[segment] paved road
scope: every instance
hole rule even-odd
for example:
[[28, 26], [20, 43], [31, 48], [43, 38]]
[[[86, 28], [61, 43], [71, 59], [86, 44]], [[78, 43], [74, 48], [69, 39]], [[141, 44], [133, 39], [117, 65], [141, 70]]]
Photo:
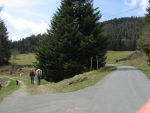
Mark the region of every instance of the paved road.
[[118, 66], [118, 70], [113, 72], [94, 86], [76, 92], [63, 94], [37, 95], [39, 96], [22, 96], [18, 97], [13, 95], [8, 97], [1, 103], [0, 104], [0, 113], [137, 113], [137, 111], [146, 101], [150, 99], [150, 81], [146, 78], [142, 72], [133, 67], [127, 66]]

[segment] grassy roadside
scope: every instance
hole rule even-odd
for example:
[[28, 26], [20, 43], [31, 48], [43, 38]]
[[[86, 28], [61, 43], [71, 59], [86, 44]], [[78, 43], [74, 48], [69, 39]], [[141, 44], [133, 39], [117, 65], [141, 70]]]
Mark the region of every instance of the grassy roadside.
[[133, 53], [134, 54], [130, 55], [130, 59], [126, 61], [121, 62], [121, 64], [133, 66], [139, 69], [140, 70], [150, 79], [150, 67], [147, 62], [147, 56], [143, 53], [139, 52], [135, 53], [137, 52]]
[[148, 59], [146, 55], [145, 54], [141, 52], [129, 51], [121, 51], [123, 52], [119, 51], [108, 51], [107, 56], [107, 62], [108, 64], [113, 63], [117, 63], [114, 61], [124, 58], [129, 58], [129, 60], [125, 60], [125, 61], [118, 62], [119, 64], [133, 66], [139, 69], [140, 70], [150, 79], [150, 66], [148, 66], [147, 59]]
[[93, 85], [97, 83], [98, 82], [107, 75], [111, 72], [117, 69], [114, 67], [107, 67], [103, 70], [99, 70], [83, 73], [85, 74], [81, 74], [69, 79], [64, 80], [58, 83], [52, 83], [47, 86], [51, 88], [51, 92], [52, 91], [56, 93], [63, 93], [76, 91], [82, 89]]
[[0, 100], [1, 102], [3, 98], [10, 94], [14, 91], [18, 89], [20, 87], [16, 85], [16, 81], [14, 80], [10, 80], [10, 82], [8, 86], [6, 87], [2, 87], [4, 88], [0, 89]]
[[107, 63], [115, 63], [115, 61], [123, 58], [129, 58], [129, 59], [124, 61], [118, 62], [119, 64], [133, 66], [137, 68], [143, 72], [144, 74], [145, 72], [145, 74], [150, 80], [150, 66], [148, 66], [147, 59], [148, 59], [146, 55], [144, 53], [137, 51], [138, 52], [132, 51], [127, 51], [119, 52], [113, 51], [109, 51], [107, 54]]
[[[44, 80], [41, 81], [41, 85], [39, 86], [35, 83], [33, 86], [30, 82], [30, 81], [29, 77], [25, 75], [21, 77], [20, 78], [17, 74], [16, 76], [16, 80], [18, 78], [20, 80], [24, 82], [24, 83], [27, 87], [27, 91], [29, 95], [34, 95], [44, 93], [63, 93], [76, 91], [93, 85], [97, 83], [98, 82], [109, 73], [117, 69], [115, 68], [117, 67], [108, 66], [110, 67], [105, 67], [105, 69], [101, 70], [97, 70], [89, 72], [84, 73], [76, 76], [72, 78], [66, 79], [60, 82], [56, 83], [48, 82]], [[35, 81], [37, 81], [36, 77], [35, 76]], [[25, 68], [25, 71], [29, 69], [27, 69]], [[25, 73], [27, 72], [23, 72]]]

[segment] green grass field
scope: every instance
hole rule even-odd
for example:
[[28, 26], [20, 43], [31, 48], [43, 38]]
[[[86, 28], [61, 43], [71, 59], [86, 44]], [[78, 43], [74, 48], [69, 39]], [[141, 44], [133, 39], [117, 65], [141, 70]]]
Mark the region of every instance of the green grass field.
[[[14, 60], [12, 56], [10, 61], [11, 63], [14, 62], [16, 64], [23, 65], [30, 64], [34, 64], [32, 63], [37, 61], [34, 54], [30, 53], [32, 54], [23, 54], [17, 55], [15, 59]], [[109, 63], [115, 63], [116, 60], [120, 59], [125, 58], [134, 52], [135, 51], [108, 51], [107, 54], [107, 58], [106, 62]]]
[[35, 55], [31, 53], [32, 54], [22, 54], [18, 55], [14, 58], [15, 57], [11, 57], [10, 62], [13, 63], [20, 65], [34, 64], [32, 63], [37, 61], [36, 60]]
[[109, 64], [114, 63], [116, 63], [116, 59], [117, 60], [128, 57], [130, 55], [135, 52], [133, 51], [108, 51], [107, 54], [107, 58], [106, 62]]

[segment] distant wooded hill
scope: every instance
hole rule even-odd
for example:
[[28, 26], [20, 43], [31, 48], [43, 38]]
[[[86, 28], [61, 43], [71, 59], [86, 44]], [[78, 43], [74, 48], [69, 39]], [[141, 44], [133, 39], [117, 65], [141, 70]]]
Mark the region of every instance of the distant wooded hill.
[[11, 42], [11, 49], [16, 49], [20, 52], [18, 53], [32, 53], [35, 47], [36, 46], [37, 46], [41, 38], [45, 36], [46, 34], [41, 35], [41, 34], [37, 35], [32, 35], [28, 37], [22, 39], [18, 41]]
[[142, 17], [127, 17], [129, 18], [125, 18], [115, 19], [103, 22], [104, 26], [104, 30], [106, 37], [107, 35], [108, 41], [108, 49], [111, 50], [121, 51], [128, 50], [135, 50], [137, 47], [137, 41], [139, 38], [142, 32], [142, 30], [144, 26], [144, 18]]
[[[136, 50], [137, 46], [137, 41], [139, 38], [141, 34], [144, 24], [144, 18], [142, 17], [129, 17], [125, 18], [115, 19], [103, 22], [102, 24], [104, 24], [104, 33], [105, 35], [108, 39], [108, 49], [111, 50], [119, 51], [130, 50]], [[18, 49], [20, 53], [28, 53], [33, 52], [35, 46], [37, 45], [41, 38], [46, 36], [46, 34], [42, 35], [31, 35], [31, 36], [18, 41], [12, 42], [11, 47], [12, 48], [16, 48]]]

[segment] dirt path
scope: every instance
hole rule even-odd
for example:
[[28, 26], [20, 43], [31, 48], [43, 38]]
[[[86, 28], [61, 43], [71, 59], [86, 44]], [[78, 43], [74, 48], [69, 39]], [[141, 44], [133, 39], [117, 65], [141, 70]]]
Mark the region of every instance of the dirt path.
[[[19, 80], [18, 79], [20, 87], [20, 88], [12, 93], [11, 95], [14, 96], [27, 96], [27, 87], [24, 83], [23, 81]], [[7, 87], [9, 84], [11, 79], [12, 80], [18, 80], [14, 77], [6, 76], [1, 76], [0, 78], [8, 78], [9, 79], [9, 83], [7, 83]]]
[[16, 96], [27, 96], [28, 95], [27, 90], [27, 86], [23, 83], [24, 82], [19, 80], [20, 87], [17, 91], [13, 92], [13, 94], [11, 95]]
[[48, 93], [48, 88], [46, 86], [42, 85], [41, 86], [40, 84], [39, 89], [42, 94]]
[[[34, 95], [49, 94], [50, 92], [50, 91], [47, 86], [43, 85], [37, 86], [39, 85], [35, 86], [36, 85], [35, 83], [33, 87], [29, 86], [31, 87], [27, 87], [22, 80], [18, 80], [19, 82], [20, 88], [12, 93], [10, 96], [25, 96]], [[10, 79], [8, 83], [7, 82], [7, 86], [10, 82], [10, 80], [17, 80], [17, 78], [8, 76], [1, 76], [0, 78], [6, 78]], [[34, 89], [34, 93], [32, 92]]]
[[[19, 80], [20, 87], [17, 91], [13, 92], [13, 94], [11, 95], [16, 96], [23, 96], [36, 95], [49, 94], [50, 92], [48, 88], [49, 87], [47, 87], [44, 85], [37, 86], [31, 87], [30, 85], [30, 88], [25, 85], [23, 81]], [[34, 88], [34, 93], [32, 92], [33, 90]]]

